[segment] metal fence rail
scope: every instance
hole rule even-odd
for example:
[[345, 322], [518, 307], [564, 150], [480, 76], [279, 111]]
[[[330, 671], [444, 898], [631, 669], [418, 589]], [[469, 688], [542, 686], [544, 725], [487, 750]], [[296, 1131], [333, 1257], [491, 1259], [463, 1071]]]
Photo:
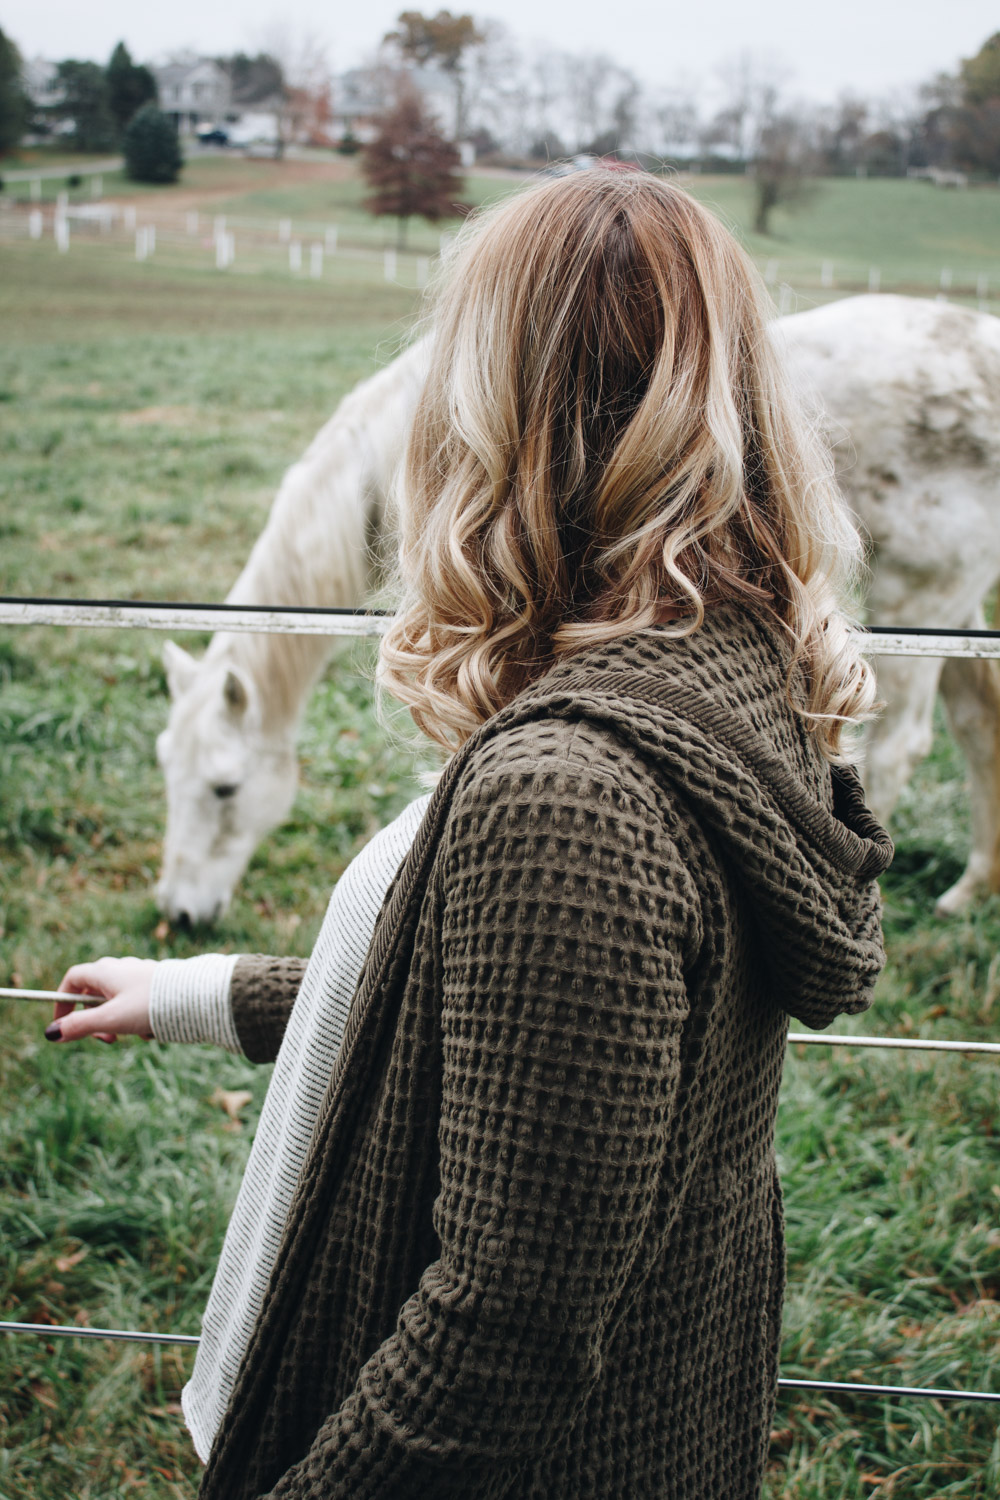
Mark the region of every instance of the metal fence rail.
[[[167, 630], [226, 631], [344, 636], [377, 636], [386, 632], [392, 614], [386, 611], [327, 606], [296, 606], [198, 602], [68, 599], [40, 597], [0, 596], [0, 625], [46, 625]], [[1000, 658], [1000, 630], [913, 627], [872, 625], [856, 631], [867, 654]]]

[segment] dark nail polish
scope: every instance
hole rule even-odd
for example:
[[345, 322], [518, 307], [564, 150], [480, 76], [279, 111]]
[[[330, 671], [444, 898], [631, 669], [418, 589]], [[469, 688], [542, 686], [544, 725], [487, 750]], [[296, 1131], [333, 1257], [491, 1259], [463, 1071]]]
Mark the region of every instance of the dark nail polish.
[[44, 1034], [46, 1040], [56, 1042], [62, 1040], [62, 1030], [60, 1021], [54, 1021], [46, 1027]]

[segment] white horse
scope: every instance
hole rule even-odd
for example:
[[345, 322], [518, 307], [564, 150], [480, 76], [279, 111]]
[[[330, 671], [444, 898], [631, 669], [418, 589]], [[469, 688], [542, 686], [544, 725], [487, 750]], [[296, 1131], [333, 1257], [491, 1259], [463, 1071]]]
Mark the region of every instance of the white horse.
[[[944, 304], [888, 295], [852, 298], [778, 320], [776, 337], [827, 413], [840, 483], [873, 543], [873, 579], [867, 609], [874, 624], [957, 627], [981, 624], [984, 599], [1000, 576], [1000, 320]], [[168, 821], [159, 903], [171, 919], [212, 920], [224, 909], [259, 840], [288, 814], [296, 784], [295, 738], [304, 702], [330, 650], [329, 638], [217, 633], [201, 663], [170, 642], [165, 657], [173, 706], [157, 751], [167, 779]], [[302, 458], [285, 476], [267, 524], [229, 597], [232, 603], [356, 605], [363, 601], [378, 571], [377, 541], [387, 539], [386, 498], [424, 371], [425, 348], [417, 344], [346, 397]], [[941, 912], [959, 911], [982, 889], [1000, 889], [1000, 672], [989, 662], [881, 657], [876, 666], [886, 709], [868, 737], [865, 779], [874, 810], [886, 820], [913, 767], [929, 747], [934, 696], [939, 682], [954, 732], [969, 765], [974, 843], [966, 871], [938, 903]]]

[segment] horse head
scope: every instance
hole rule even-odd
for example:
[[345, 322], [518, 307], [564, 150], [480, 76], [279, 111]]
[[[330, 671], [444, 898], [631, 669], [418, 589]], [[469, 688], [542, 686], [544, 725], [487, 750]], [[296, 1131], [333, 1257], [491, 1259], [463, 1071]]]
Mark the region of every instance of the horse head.
[[293, 733], [287, 728], [277, 730], [267, 727], [253, 679], [226, 657], [208, 655], [200, 662], [173, 642], [166, 642], [163, 655], [172, 703], [167, 726], [157, 739], [157, 756], [166, 780], [167, 818], [162, 872], [157, 889], [158, 906], [172, 922], [211, 923], [228, 907], [233, 891], [260, 840], [287, 816], [295, 796], [297, 772]]

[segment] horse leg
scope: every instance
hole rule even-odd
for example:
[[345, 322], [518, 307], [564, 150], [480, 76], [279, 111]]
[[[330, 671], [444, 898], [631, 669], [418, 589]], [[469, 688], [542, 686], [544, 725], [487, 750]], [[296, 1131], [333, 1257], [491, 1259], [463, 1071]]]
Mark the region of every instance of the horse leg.
[[941, 661], [935, 658], [880, 656], [874, 660], [879, 697], [886, 704], [879, 717], [870, 725], [866, 736], [862, 774], [868, 801], [878, 821], [887, 824], [900, 793], [918, 763], [928, 752], [931, 746], [935, 695], [941, 670]]
[[[1000, 890], [1000, 663], [989, 659], [951, 658], [944, 665], [940, 684], [949, 724], [969, 768], [972, 846], [967, 867], [958, 881], [940, 897], [935, 907], [939, 916], [962, 912], [980, 892]], [[976, 623], [984, 624], [981, 615]]]

